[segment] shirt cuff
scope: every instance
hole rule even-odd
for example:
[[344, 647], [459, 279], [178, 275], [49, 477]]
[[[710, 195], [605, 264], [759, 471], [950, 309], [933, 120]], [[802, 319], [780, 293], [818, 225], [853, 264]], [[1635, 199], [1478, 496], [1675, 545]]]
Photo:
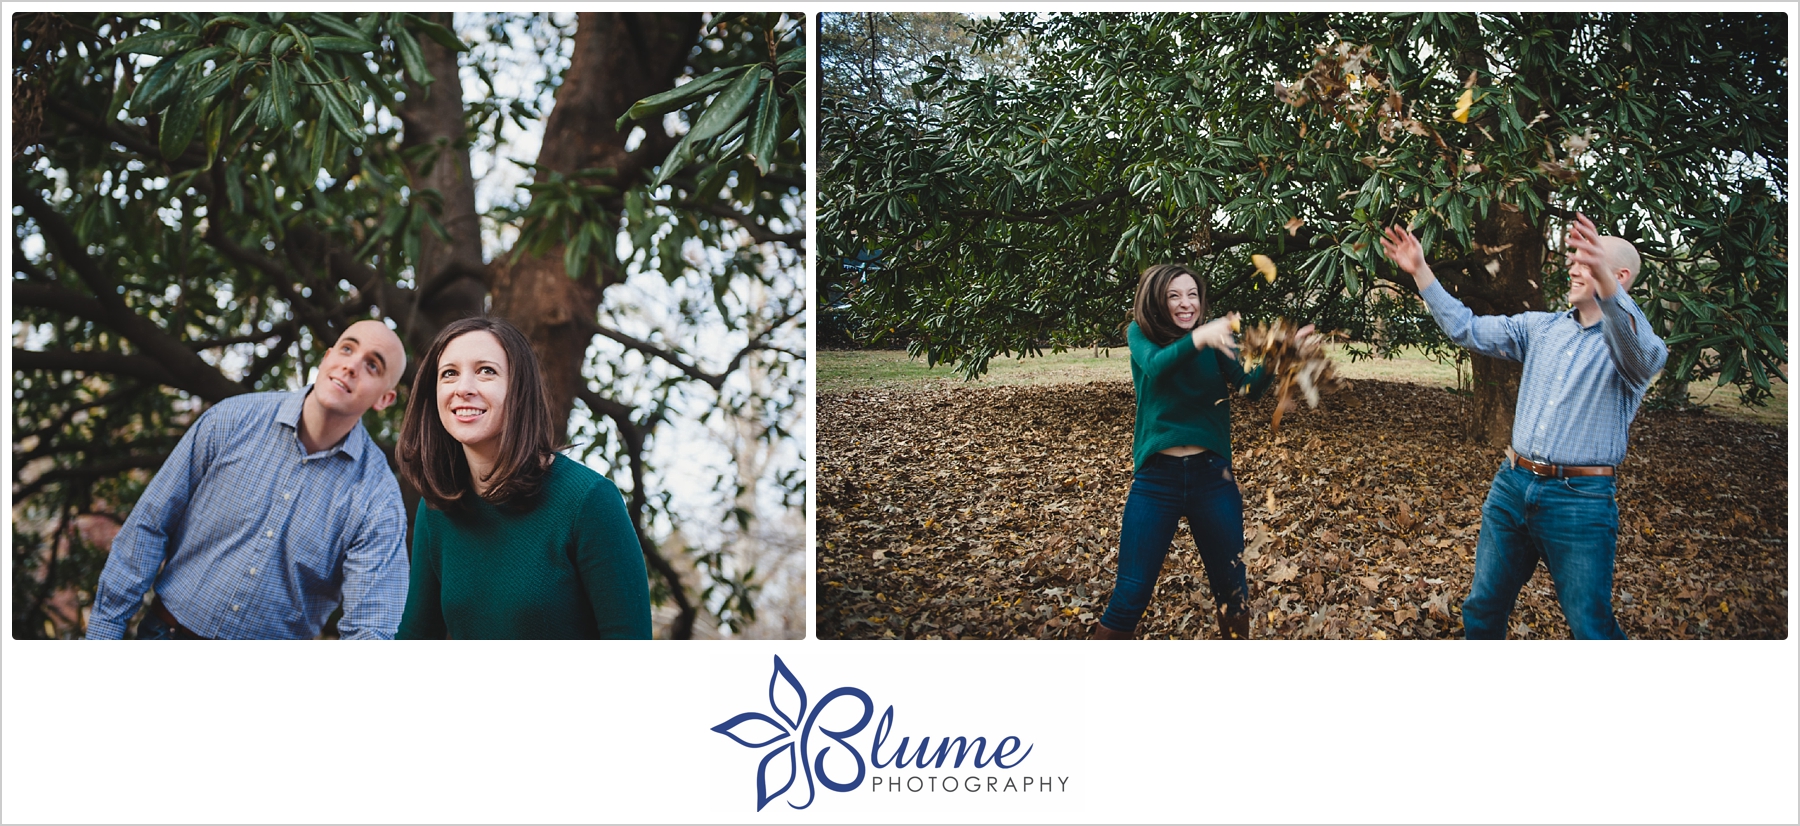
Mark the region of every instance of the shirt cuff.
[[94, 621], [90, 619], [85, 635], [85, 639], [96, 640], [122, 640], [125, 629], [123, 624], [106, 621]]

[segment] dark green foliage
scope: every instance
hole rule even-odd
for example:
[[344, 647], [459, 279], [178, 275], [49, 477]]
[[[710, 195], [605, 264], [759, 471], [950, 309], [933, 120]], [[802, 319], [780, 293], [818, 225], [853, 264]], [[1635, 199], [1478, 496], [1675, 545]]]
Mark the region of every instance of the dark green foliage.
[[[1639, 247], [1646, 265], [1633, 294], [1671, 345], [1670, 380], [1715, 378], [1753, 400], [1765, 399], [1785, 360], [1787, 182], [1785, 20], [1781, 14], [1307, 14], [1007, 15], [979, 25], [977, 46], [1025, 50], [1017, 75], [975, 74], [951, 56], [936, 60], [912, 88], [926, 108], [825, 93], [821, 118], [820, 261], [838, 262], [872, 248], [888, 251], [884, 268], [843, 284], [853, 315], [876, 334], [906, 339], [916, 354], [978, 376], [993, 357], [1118, 339], [1140, 269], [1158, 261], [1188, 261], [1208, 276], [1216, 308], [1317, 320], [1362, 338], [1378, 338], [1377, 329], [1423, 332], [1405, 340], [1442, 341], [1418, 324], [1417, 302], [1379, 299], [1395, 276], [1401, 296], [1413, 286], [1383, 258], [1375, 235], [1386, 224], [1405, 222], [1419, 233], [1436, 268], [1477, 295], [1487, 288], [1485, 268], [1526, 251], [1481, 246], [1476, 234], [1514, 214], [1550, 249], [1549, 264], [1532, 277], [1536, 300], [1554, 307], [1567, 280], [1558, 250], [1564, 221], [1580, 210]], [[1254, 276], [1249, 255], [1269, 255], [1281, 270], [1272, 287]], [[1464, 90], [1473, 98], [1466, 124], [1452, 117]]]

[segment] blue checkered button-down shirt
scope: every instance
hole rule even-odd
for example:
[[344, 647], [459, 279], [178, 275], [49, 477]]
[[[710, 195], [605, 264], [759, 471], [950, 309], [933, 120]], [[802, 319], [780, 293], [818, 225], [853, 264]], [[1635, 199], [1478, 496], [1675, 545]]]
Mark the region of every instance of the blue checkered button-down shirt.
[[217, 639], [313, 638], [319, 634], [328, 615], [342, 601], [344, 612], [338, 626], [341, 638], [393, 638], [407, 597], [409, 567], [405, 544], [405, 518], [398, 485], [382, 453], [359, 422], [338, 445], [308, 455], [298, 435], [298, 425], [307, 389], [295, 392], [246, 394], [226, 399], [204, 413], [188, 431], [146, 489], [115, 538], [97, 588], [87, 636], [95, 639], [120, 638], [151, 584], [175, 618], [197, 634]]
[[1421, 293], [1433, 316], [1448, 337], [1461, 346], [1485, 356], [1524, 362], [1511, 441], [1515, 453], [1536, 461], [1562, 465], [1618, 466], [1626, 455], [1628, 428], [1655, 374], [1663, 368], [1667, 357], [1666, 345], [1653, 331], [1643, 312], [1620, 290], [1609, 300], [1597, 299], [1603, 318], [1591, 327], [1582, 327], [1574, 309], [1559, 313], [1529, 312], [1511, 316], [1476, 316], [1435, 281]]

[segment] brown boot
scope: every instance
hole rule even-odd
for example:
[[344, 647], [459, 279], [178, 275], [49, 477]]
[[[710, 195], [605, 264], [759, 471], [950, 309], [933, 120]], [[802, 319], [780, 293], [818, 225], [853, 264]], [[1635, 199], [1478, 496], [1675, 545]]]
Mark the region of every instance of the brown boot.
[[1133, 639], [1135, 632], [1119, 631], [1097, 623], [1092, 639], [1097, 640], [1126, 640]]
[[1234, 611], [1222, 606], [1218, 611], [1221, 639], [1250, 639], [1250, 618], [1249, 611], [1245, 608], [1239, 608]]

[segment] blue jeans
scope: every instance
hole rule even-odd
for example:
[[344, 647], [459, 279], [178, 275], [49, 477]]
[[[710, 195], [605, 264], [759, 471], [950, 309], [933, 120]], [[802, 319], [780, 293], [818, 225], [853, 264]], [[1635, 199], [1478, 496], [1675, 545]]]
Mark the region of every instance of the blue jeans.
[[1507, 462], [1497, 472], [1484, 505], [1471, 592], [1462, 605], [1466, 639], [1504, 639], [1518, 592], [1531, 577], [1540, 558], [1551, 575], [1564, 616], [1575, 639], [1624, 639], [1615, 619], [1611, 601], [1618, 522], [1614, 477], [1545, 478]]
[[1239, 488], [1230, 474], [1230, 462], [1216, 453], [1205, 452], [1183, 458], [1154, 453], [1135, 474], [1123, 515], [1116, 585], [1100, 623], [1116, 631], [1133, 632], [1147, 607], [1181, 517], [1187, 518], [1216, 603], [1232, 614], [1243, 611], [1247, 592], [1245, 569], [1241, 558], [1243, 549], [1243, 506]]

